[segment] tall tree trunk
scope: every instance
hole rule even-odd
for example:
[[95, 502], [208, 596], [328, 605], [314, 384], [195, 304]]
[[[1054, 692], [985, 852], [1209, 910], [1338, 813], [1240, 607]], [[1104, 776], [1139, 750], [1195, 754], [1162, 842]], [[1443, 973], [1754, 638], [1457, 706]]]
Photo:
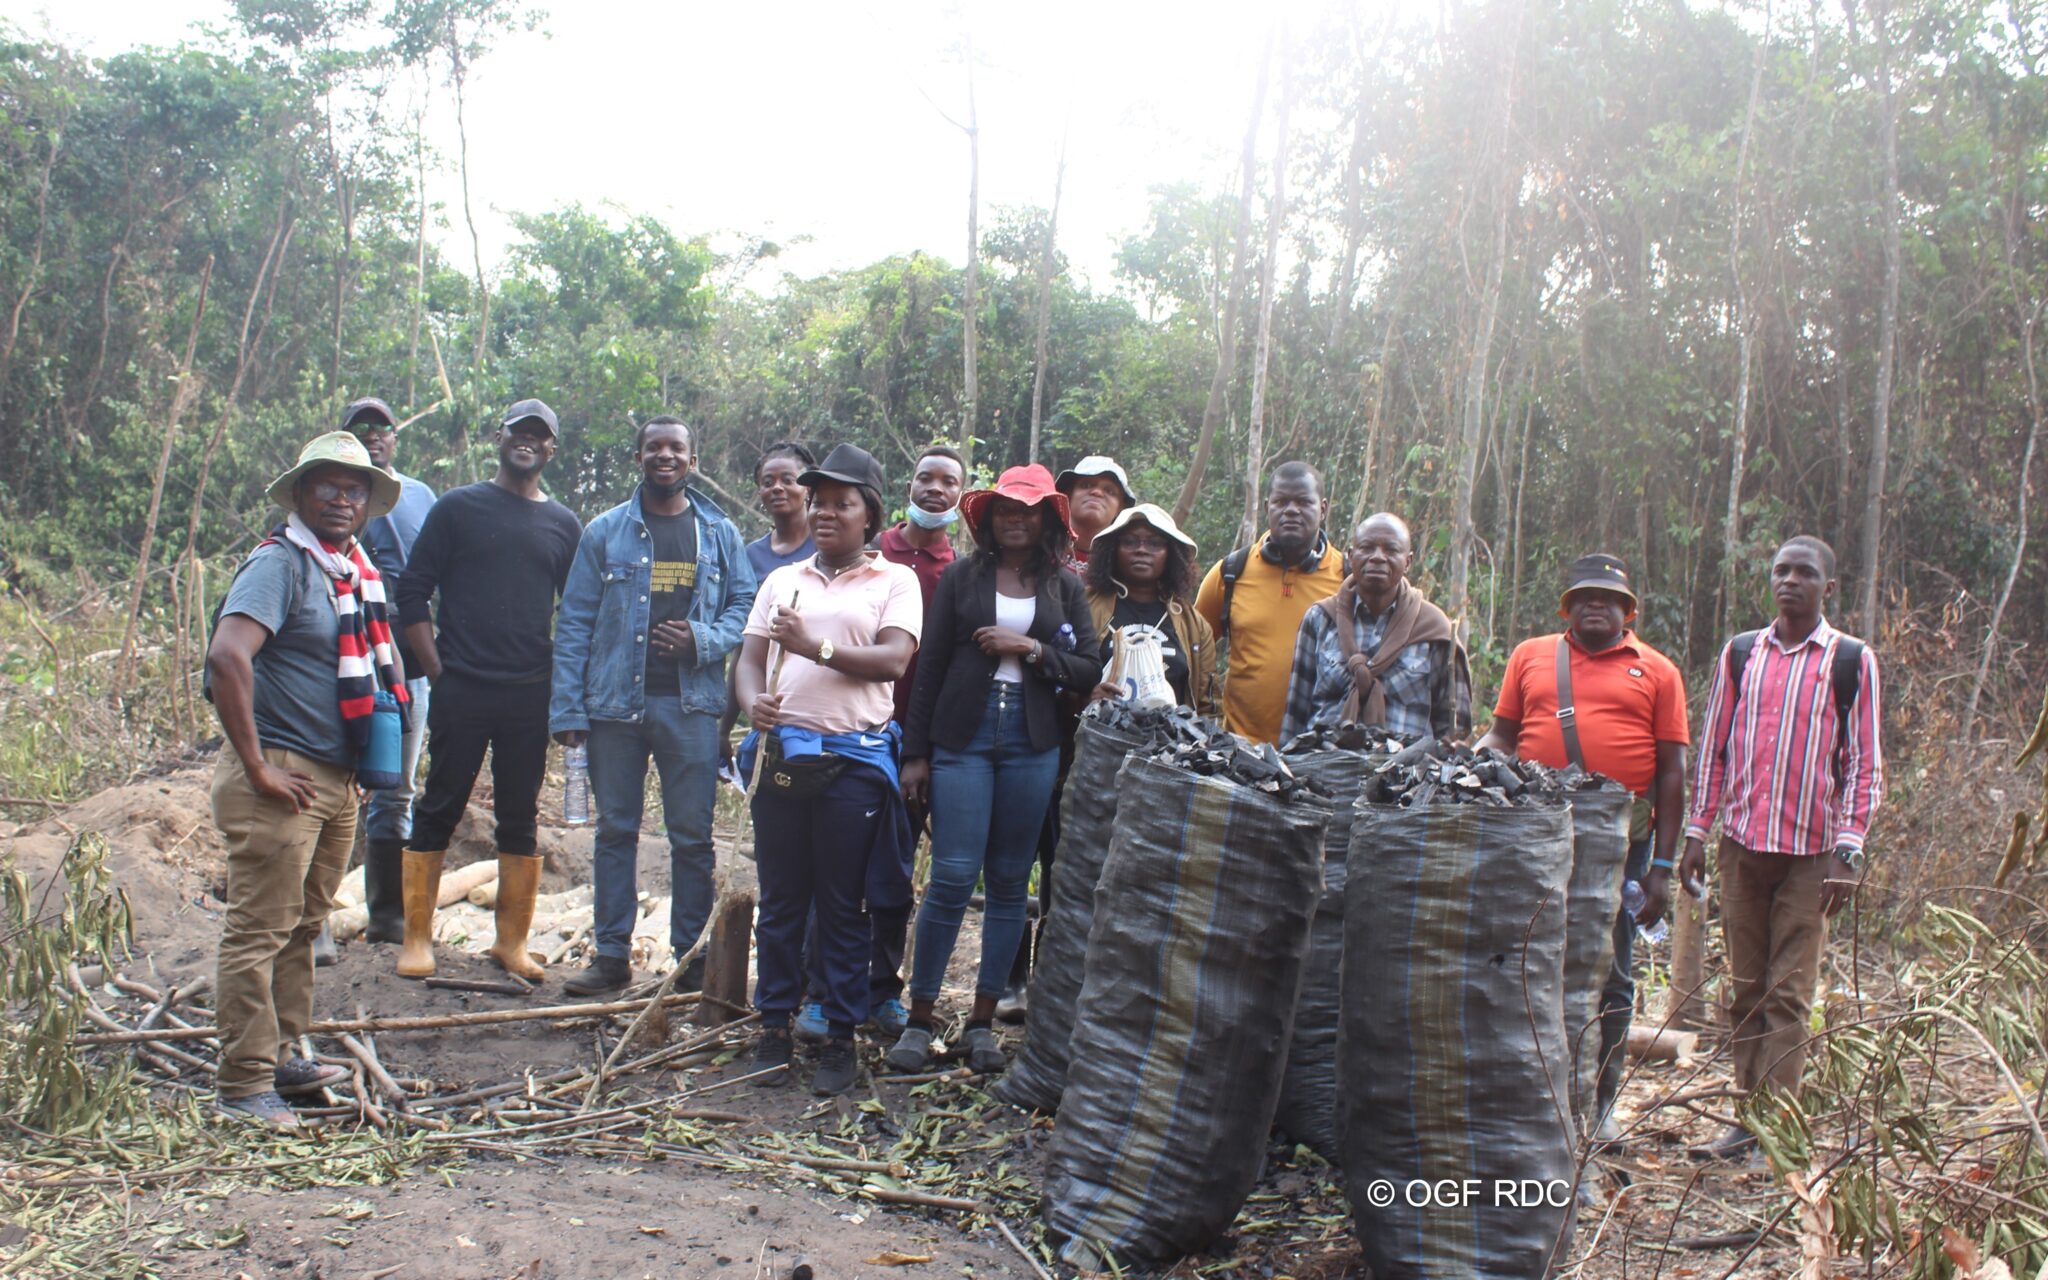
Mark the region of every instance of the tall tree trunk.
[[1037, 462], [1040, 449], [1043, 399], [1047, 373], [1050, 308], [1055, 256], [1056, 231], [1063, 184], [1066, 150], [1066, 138], [1063, 132], [1052, 201], [1041, 251], [1038, 276], [1034, 368], [1027, 462]]
[[978, 300], [979, 266], [978, 214], [979, 206], [978, 118], [973, 73], [973, 51], [970, 37], [967, 50], [968, 118], [965, 126], [970, 156], [970, 179], [963, 312], [963, 379], [961, 451], [971, 473], [978, 425]]
[[1291, 60], [1293, 47], [1283, 32], [1280, 47], [1280, 94], [1271, 193], [1261, 275], [1260, 313], [1253, 368], [1246, 457], [1245, 504], [1237, 545], [1251, 545], [1258, 532], [1265, 440], [1264, 425], [1277, 278], [1277, 261], [1286, 209], [1286, 168], [1289, 146], [1289, 118], [1292, 90]]
[[1762, 36], [1756, 41], [1751, 81], [1737, 158], [1728, 251], [1739, 362], [1735, 418], [1731, 442], [1731, 467], [1723, 533], [1722, 578], [1722, 629], [1734, 629], [1742, 573], [1738, 561], [1741, 538], [1741, 497], [1746, 471], [1749, 408], [1753, 367], [1753, 324], [1740, 257], [1742, 231], [1746, 215], [1745, 192], [1746, 163], [1758, 106], [1771, 25], [1771, 8], [1767, 1]]
[[423, 318], [425, 286], [424, 281], [425, 237], [427, 218], [427, 200], [424, 189], [425, 173], [423, 131], [425, 108], [424, 102], [414, 119], [416, 226], [414, 261], [415, 277], [412, 301], [407, 368], [407, 397], [405, 407], [407, 414], [413, 412], [418, 403], [416, 383], [418, 370], [419, 342]]
[[1485, 395], [1493, 335], [1499, 310], [1507, 246], [1508, 217], [1516, 194], [1511, 156], [1513, 92], [1522, 10], [1520, 3], [1507, 33], [1498, 113], [1497, 168], [1492, 243], [1465, 375], [1454, 501], [1447, 609], [1462, 631], [1470, 630], [1465, 617], [1469, 602], [1470, 571], [1476, 540], [1473, 513], [1475, 487], [1485, 424]]
[[1368, 421], [1361, 461], [1361, 476], [1350, 525], [1354, 528], [1366, 518], [1368, 506], [1376, 502], [1376, 462], [1385, 414], [1394, 341], [1405, 300], [1409, 276], [1401, 274], [1390, 302], [1374, 373], [1374, 401]]
[[11, 310], [4, 345], [0, 345], [0, 406], [4, 406], [9, 383], [9, 376], [23, 316], [39, 282], [47, 229], [47, 205], [54, 166], [61, 147], [62, 131], [52, 131], [40, 181], [36, 203], [37, 222], [30, 259], [24, 271], [21, 288]]
[[1217, 337], [1218, 359], [1206, 402], [1193, 458], [1172, 512], [1177, 523], [1185, 524], [1192, 513], [1218, 428], [1223, 419], [1229, 387], [1235, 375], [1238, 311], [1241, 306], [1257, 169], [1257, 135], [1267, 87], [1273, 40], [1270, 31], [1257, 75], [1251, 111], [1243, 146], [1238, 214], [1235, 227], [1232, 263]]
[[[479, 299], [479, 312], [472, 370], [472, 424], [484, 421], [483, 399], [491, 305], [491, 298], [482, 263], [480, 236], [473, 216], [467, 159], [464, 55], [453, 11], [449, 14], [448, 43], [458, 136], [458, 165], [464, 215], [472, 244], [474, 270]], [[473, 451], [467, 447], [470, 428], [464, 427], [461, 455], [470, 481], [477, 479]]]
[[203, 319], [213, 260], [210, 254], [201, 273], [195, 310], [171, 403], [166, 417], [162, 449], [155, 472], [132, 586], [120, 653], [116, 668], [113, 695], [117, 705], [124, 696], [130, 674], [130, 664], [141, 601], [150, 566], [154, 539], [179, 419], [193, 390], [193, 365], [198, 337]]
[[1889, 417], [1897, 332], [1897, 317], [1902, 265], [1897, 140], [1897, 108], [1892, 74], [1888, 0], [1874, 0], [1870, 12], [1878, 49], [1879, 75], [1883, 103], [1882, 142], [1885, 171], [1883, 218], [1884, 287], [1881, 306], [1871, 431], [1871, 454], [1867, 471], [1862, 528], [1863, 578], [1861, 600], [1861, 628], [1865, 637], [1876, 639], [1881, 581], [1883, 513], [1889, 445]]

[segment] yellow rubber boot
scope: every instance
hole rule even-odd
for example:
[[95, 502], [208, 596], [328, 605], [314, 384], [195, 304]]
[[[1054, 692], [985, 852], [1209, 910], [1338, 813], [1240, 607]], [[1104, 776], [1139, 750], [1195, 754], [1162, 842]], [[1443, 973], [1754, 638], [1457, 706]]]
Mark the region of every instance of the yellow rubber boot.
[[518, 855], [499, 852], [498, 894], [495, 913], [496, 939], [489, 953], [506, 971], [529, 982], [539, 983], [545, 979], [545, 969], [533, 959], [526, 946], [533, 917], [543, 857]]
[[402, 860], [402, 898], [405, 922], [405, 936], [395, 969], [400, 976], [422, 978], [433, 975], [436, 967], [433, 951], [433, 928], [445, 851], [424, 852], [405, 849]]

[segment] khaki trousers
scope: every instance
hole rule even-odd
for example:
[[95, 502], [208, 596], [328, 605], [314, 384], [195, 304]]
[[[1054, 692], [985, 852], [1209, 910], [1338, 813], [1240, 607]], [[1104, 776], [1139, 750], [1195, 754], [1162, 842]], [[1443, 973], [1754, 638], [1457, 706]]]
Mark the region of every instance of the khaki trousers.
[[1819, 904], [1828, 857], [1753, 852], [1724, 837], [1719, 848], [1724, 939], [1732, 983], [1730, 1014], [1736, 1085], [1747, 1093], [1766, 1085], [1797, 1095], [1811, 1038], [1810, 1020], [1821, 957], [1827, 941], [1827, 921]]
[[271, 1090], [281, 1053], [312, 1024], [314, 972], [312, 943], [329, 913], [348, 862], [358, 817], [353, 771], [290, 751], [265, 747], [262, 754], [269, 763], [312, 776], [317, 798], [305, 811], [294, 813], [289, 803], [257, 793], [237, 755], [223, 748], [209, 792], [214, 819], [227, 845], [226, 910], [217, 964], [217, 1019], [222, 1041], [218, 1079], [220, 1097], [242, 1097]]

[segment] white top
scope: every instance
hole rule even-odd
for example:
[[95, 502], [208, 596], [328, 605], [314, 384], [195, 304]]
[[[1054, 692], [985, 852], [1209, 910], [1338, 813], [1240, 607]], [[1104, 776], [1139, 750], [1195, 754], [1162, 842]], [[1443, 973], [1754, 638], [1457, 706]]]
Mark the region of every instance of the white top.
[[[1037, 596], [1012, 597], [997, 591], [995, 598], [996, 624], [1022, 633], [1027, 632], [1035, 618]], [[1025, 676], [1020, 657], [1006, 656], [1000, 660], [994, 678], [998, 681], [1017, 684], [1023, 683]]]

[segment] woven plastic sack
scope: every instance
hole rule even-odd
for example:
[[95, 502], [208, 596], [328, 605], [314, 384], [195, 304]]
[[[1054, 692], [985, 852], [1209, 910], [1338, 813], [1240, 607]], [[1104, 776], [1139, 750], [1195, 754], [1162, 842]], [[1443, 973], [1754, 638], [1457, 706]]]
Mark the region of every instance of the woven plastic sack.
[[1336, 749], [1284, 754], [1292, 769], [1313, 779], [1337, 801], [1323, 842], [1322, 889], [1313, 920], [1275, 1123], [1289, 1140], [1306, 1145], [1333, 1164], [1339, 1160], [1336, 1065], [1347, 858], [1351, 839], [1353, 805], [1365, 776], [1387, 758], [1387, 753]]
[[1085, 967], [1087, 941], [1093, 920], [1096, 884], [1108, 852], [1117, 809], [1116, 776], [1129, 752], [1155, 739], [1158, 729], [1132, 714], [1099, 703], [1080, 719], [1074, 758], [1060, 809], [1060, 840], [1048, 914], [1039, 937], [1029, 992], [1026, 1038], [1021, 1052], [993, 1090], [1002, 1101], [1047, 1112], [1057, 1109], [1066, 1081], [1068, 1042]]
[[1509, 807], [1457, 804], [1397, 808], [1361, 802], [1354, 818], [1348, 874], [1339, 1061], [1343, 1170], [1358, 1240], [1375, 1280], [1535, 1280], [1566, 1255], [1573, 1212], [1574, 1132], [1569, 1110], [1572, 1071], [1563, 1030], [1563, 956], [1572, 849], [1570, 814], [1563, 803]]
[[1083, 1269], [1164, 1263], [1206, 1247], [1228, 1228], [1260, 1175], [1277, 1098], [1311, 918], [1320, 890], [1321, 845], [1331, 808], [1306, 792], [1284, 799], [1228, 778], [1209, 777], [1134, 755], [1119, 774], [1115, 838], [1100, 880], [1064, 1096], [1049, 1153], [1045, 1217], [1064, 1261]]
[[1619, 784], [1604, 780], [1601, 786], [1570, 792], [1573, 838], [1573, 861], [1567, 912], [1564, 994], [1564, 1030], [1576, 1070], [1571, 1112], [1582, 1136], [1589, 1136], [1598, 1123], [1597, 1104], [1601, 1041], [1600, 1004], [1614, 958], [1613, 930], [1619, 912], [1633, 796]]

